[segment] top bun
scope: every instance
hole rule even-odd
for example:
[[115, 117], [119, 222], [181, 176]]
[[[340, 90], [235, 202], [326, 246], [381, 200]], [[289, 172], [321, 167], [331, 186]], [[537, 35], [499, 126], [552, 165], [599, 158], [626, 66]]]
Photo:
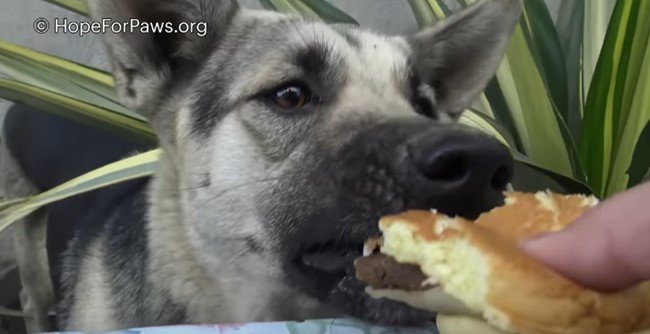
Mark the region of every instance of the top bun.
[[[521, 251], [519, 242], [541, 233], [555, 232], [566, 228], [588, 209], [598, 203], [596, 198], [577, 195], [566, 196], [545, 192], [534, 194], [512, 192], [507, 194], [505, 205], [483, 214], [474, 223], [459, 217], [453, 218], [431, 211], [414, 211], [382, 218], [379, 224], [384, 236], [380, 251], [399, 262], [417, 265], [432, 283], [439, 284], [443, 291], [464, 304], [469, 310], [463, 313], [482, 316], [489, 324], [507, 332], [531, 334], [554, 334], [558, 333], [585, 334], [621, 334], [650, 328], [650, 281], [627, 290], [613, 293], [603, 293], [586, 288], [558, 274]], [[399, 300], [417, 307], [423, 308], [422, 292], [374, 294]], [[428, 308], [436, 313], [442, 310]]]

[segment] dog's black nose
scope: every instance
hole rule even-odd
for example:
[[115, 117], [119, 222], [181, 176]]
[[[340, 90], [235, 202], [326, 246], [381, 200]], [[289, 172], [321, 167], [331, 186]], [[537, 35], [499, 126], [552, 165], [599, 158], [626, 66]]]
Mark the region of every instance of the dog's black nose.
[[430, 182], [447, 194], [470, 198], [482, 195], [489, 195], [502, 192], [513, 176], [513, 160], [506, 147], [495, 139], [483, 135], [462, 130], [451, 129], [434, 131], [419, 136], [410, 142], [407, 147], [410, 156], [418, 171]]

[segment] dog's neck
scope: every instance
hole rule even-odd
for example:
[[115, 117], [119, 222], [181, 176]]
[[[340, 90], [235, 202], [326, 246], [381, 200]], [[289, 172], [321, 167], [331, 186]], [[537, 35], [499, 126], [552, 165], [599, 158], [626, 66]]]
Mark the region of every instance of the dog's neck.
[[191, 241], [192, 237], [185, 218], [181, 197], [181, 186], [179, 170], [169, 154], [163, 152], [149, 191], [150, 208], [148, 214], [150, 268], [154, 293], [159, 292], [169, 295], [173, 301], [185, 307], [189, 323], [224, 323], [255, 321], [272, 321], [330, 317], [337, 315], [335, 311], [298, 291], [270, 279], [267, 284], [259, 285], [260, 277], [245, 277], [230, 267], [218, 278], [206, 269], [205, 265], [200, 259], [201, 255]]
[[188, 235], [184, 232], [182, 207], [180, 199], [179, 178], [177, 168], [168, 152], [164, 151], [159, 162], [149, 190], [150, 205], [148, 215], [150, 264], [150, 268], [154, 289], [166, 290], [172, 299], [187, 308], [186, 313], [192, 317], [203, 318], [207, 316], [206, 312], [214, 312], [210, 308], [195, 296], [204, 296], [208, 299], [217, 299], [222, 297], [218, 285], [208, 279], [208, 275], [199, 264], [189, 241]]

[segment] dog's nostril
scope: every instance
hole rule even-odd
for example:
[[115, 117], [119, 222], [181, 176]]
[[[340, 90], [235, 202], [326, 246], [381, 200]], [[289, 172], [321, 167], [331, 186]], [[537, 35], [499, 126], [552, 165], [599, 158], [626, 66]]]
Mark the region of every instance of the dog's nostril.
[[424, 173], [430, 180], [449, 182], [459, 181], [465, 178], [469, 174], [470, 170], [469, 162], [463, 152], [455, 151], [448, 152], [445, 152], [437, 155], [431, 160], [429, 162], [425, 168]]
[[505, 189], [512, 177], [511, 169], [504, 165], [500, 165], [495, 171], [492, 176], [491, 183], [492, 188], [496, 190], [501, 190]]

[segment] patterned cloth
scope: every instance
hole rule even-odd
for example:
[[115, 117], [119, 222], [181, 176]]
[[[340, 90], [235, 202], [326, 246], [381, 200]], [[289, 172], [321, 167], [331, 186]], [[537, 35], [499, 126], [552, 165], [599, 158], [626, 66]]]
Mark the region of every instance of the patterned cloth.
[[[299, 322], [246, 323], [242, 324], [214, 325], [184, 326], [153, 327], [147, 328], [138, 328], [105, 333], [103, 334], [439, 334], [433, 325], [427, 327], [417, 328], [399, 328], [381, 327], [350, 319], [325, 319]], [[52, 334], [85, 334], [80, 332], [58, 332]]]

